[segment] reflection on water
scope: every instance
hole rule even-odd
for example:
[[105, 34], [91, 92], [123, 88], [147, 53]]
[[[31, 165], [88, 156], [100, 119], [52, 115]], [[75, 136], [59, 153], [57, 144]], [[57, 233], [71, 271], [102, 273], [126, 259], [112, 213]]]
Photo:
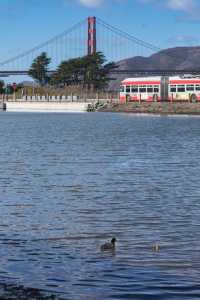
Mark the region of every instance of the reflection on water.
[[[21, 284], [63, 294], [65, 299], [75, 300], [84, 299], [171, 299], [200, 299], [199, 277], [200, 273], [200, 232], [199, 228], [200, 202], [200, 119], [191, 117], [149, 117], [118, 114], [40, 114], [0, 113], [0, 210], [1, 214], [0, 225], [0, 280]], [[118, 238], [116, 253], [100, 253], [100, 245], [113, 236]], [[152, 247], [157, 243], [161, 246], [159, 252], [152, 251]]]

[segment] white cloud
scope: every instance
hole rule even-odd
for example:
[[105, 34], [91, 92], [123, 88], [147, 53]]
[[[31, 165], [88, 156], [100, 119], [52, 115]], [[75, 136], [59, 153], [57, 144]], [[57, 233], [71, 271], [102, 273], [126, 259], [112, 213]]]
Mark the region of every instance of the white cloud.
[[168, 39], [167, 42], [167, 43], [175, 45], [180, 45], [184, 46], [187, 45], [194, 46], [199, 44], [199, 36], [189, 35], [176, 35], [178, 36], [173, 36]]
[[174, 10], [184, 11], [188, 12], [186, 11], [191, 11], [196, 7], [197, 3], [197, 1], [195, 0], [167, 0], [167, 3], [166, 3], [168, 7]]
[[[114, 2], [119, 3], [125, 2], [128, 0], [77, 0], [78, 2], [84, 6], [92, 8], [98, 7], [103, 4], [105, 3], [105, 4]], [[135, 1], [136, 1], [138, 0], [131, 0], [133, 1], [133, 5]]]
[[105, 0], [79, 0], [79, 2], [83, 5], [87, 7], [97, 7], [101, 5], [104, 1]]
[[156, 6], [166, 8], [175, 11], [184, 13], [188, 20], [199, 20], [200, 16], [200, 12], [199, 14], [200, 8], [200, 1], [198, 0], [161, 0], [163, 1], [157, 0], [136, 0], [143, 4], [156, 5]]
[[183, 12], [184, 14], [183, 16], [178, 19], [181, 21], [199, 21], [200, 19], [200, 12], [199, 14], [200, 8], [200, 1], [198, 0], [167, 0], [167, 7], [172, 10]]
[[[144, 5], [146, 4], [150, 4], [155, 5], [159, 7], [164, 7], [171, 10], [184, 13], [187, 18], [193, 20], [197, 19], [196, 20], [200, 19], [200, 12], [199, 14], [200, 8], [200, 0], [150, 0], [132, 0], [133, 7], [136, 2], [139, 2]], [[110, 2], [114, 1], [119, 3], [129, 1], [127, 0], [77, 0], [80, 4], [89, 8], [94, 8], [106, 3], [106, 2]]]

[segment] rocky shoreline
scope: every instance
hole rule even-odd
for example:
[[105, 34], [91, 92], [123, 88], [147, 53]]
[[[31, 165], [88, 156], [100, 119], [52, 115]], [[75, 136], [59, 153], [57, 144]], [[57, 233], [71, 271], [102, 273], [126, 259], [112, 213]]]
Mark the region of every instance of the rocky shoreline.
[[136, 102], [131, 102], [127, 104], [107, 104], [106, 106], [99, 108], [98, 112], [99, 111], [104, 112], [110, 112], [131, 113], [138, 113], [157, 114], [165, 115], [172, 114], [179, 114], [200, 115], [200, 103], [178, 102], [179, 103], [161, 102], [144, 102], [140, 103]]
[[49, 294], [45, 293], [44, 292], [34, 288], [26, 288], [23, 286], [17, 286], [10, 284], [4, 283], [0, 283], [0, 299], [3, 300], [14, 300], [18, 299], [23, 300], [56, 300], [61, 299], [54, 295]]

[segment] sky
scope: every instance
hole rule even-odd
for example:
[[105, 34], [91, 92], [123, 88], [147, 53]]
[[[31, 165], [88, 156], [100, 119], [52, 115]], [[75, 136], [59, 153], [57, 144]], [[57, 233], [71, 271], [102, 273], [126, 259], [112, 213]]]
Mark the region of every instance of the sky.
[[200, 45], [200, 34], [199, 30], [200, 20], [200, 0], [0, 0], [0, 21], [1, 35], [0, 62], [5, 60], [39, 44], [62, 32], [82, 20], [89, 16], [95, 16], [116, 27], [143, 40], [151, 43], [162, 49], [177, 46], [191, 46]]

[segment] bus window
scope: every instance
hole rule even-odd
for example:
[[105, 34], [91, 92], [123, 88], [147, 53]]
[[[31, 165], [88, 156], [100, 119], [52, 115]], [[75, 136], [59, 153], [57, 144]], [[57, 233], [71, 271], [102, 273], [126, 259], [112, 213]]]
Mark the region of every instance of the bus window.
[[180, 92], [185, 92], [185, 85], [177, 85], [177, 91]]
[[138, 93], [138, 86], [134, 85], [133, 87], [132, 85], [131, 92], [134, 93]]
[[194, 85], [186, 85], [186, 91], [194, 91]]
[[153, 93], [153, 86], [149, 85], [148, 87], [147, 85], [147, 93]]
[[139, 93], [146, 93], [146, 86], [145, 85], [141, 85], [140, 87], [139, 85]]
[[126, 86], [126, 92], [129, 93], [130, 93], [130, 86]]
[[154, 86], [154, 93], [158, 93], [159, 91], [159, 86]]
[[124, 92], [124, 86], [120, 86], [120, 92]]
[[200, 91], [200, 84], [197, 84], [196, 87], [196, 91]]
[[176, 92], [176, 85], [171, 85], [170, 88], [170, 92]]

